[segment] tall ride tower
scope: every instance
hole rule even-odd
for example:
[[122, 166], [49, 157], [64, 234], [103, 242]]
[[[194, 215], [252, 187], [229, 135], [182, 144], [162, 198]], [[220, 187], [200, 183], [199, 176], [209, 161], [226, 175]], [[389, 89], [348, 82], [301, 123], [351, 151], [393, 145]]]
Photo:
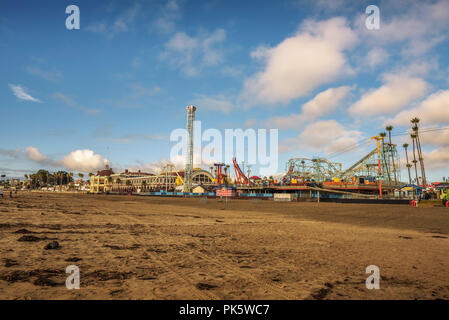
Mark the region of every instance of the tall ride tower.
[[194, 139], [193, 135], [194, 133], [194, 124], [196, 107], [191, 105], [186, 107], [187, 111], [187, 124], [186, 128], [187, 134], [187, 141], [186, 160], [186, 164], [184, 184], [183, 192], [191, 192], [191, 175], [193, 167], [193, 155], [194, 145], [193, 147]]

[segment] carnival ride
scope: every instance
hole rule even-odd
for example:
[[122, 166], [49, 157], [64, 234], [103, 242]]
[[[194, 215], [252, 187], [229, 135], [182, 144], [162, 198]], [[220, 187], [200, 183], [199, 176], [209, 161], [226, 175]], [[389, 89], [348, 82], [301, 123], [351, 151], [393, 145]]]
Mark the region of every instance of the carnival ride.
[[[324, 158], [315, 158], [311, 159], [305, 158], [293, 158], [287, 161], [286, 173], [282, 180], [283, 184], [295, 184], [328, 183], [366, 183], [364, 184], [375, 183], [380, 178], [383, 184], [392, 186], [397, 185], [400, 181], [400, 160], [395, 144], [384, 143], [383, 140], [379, 150], [380, 160], [378, 157], [378, 148], [372, 150], [348, 168], [342, 171], [342, 164], [338, 162], [333, 162]], [[379, 175], [379, 161], [381, 170]]]
[[240, 168], [235, 157], [232, 159], [236, 178], [236, 183], [239, 185], [248, 185], [252, 184], [252, 183], [243, 172]]

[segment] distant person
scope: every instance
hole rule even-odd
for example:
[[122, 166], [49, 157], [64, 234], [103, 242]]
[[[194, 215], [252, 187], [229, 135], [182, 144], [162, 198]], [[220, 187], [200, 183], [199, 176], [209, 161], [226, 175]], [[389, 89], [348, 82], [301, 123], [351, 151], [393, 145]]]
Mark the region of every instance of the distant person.
[[14, 197], [12, 195], [12, 191], [8, 192], [10, 193], [10, 198]]
[[4, 190], [0, 189], [0, 194], [3, 199], [3, 191]]
[[441, 198], [443, 206], [446, 206], [446, 202], [449, 201], [449, 191], [445, 191], [447, 192], [445, 193], [444, 194], [442, 190], [442, 194]]

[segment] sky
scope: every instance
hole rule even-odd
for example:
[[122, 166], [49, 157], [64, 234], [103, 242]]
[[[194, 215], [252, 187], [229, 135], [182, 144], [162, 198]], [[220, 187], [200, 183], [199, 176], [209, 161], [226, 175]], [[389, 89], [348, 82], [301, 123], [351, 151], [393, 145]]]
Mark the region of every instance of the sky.
[[[169, 138], [173, 130], [186, 127], [186, 105], [197, 105], [196, 119], [201, 121], [203, 129], [279, 129], [279, 165], [276, 173], [283, 173], [288, 159], [300, 157], [326, 157], [348, 167], [375, 147], [375, 141], [367, 139], [385, 130], [385, 125], [393, 125], [393, 142], [398, 144], [401, 158], [405, 158], [402, 143], [409, 143], [410, 119], [416, 116], [421, 119], [422, 136], [422, 141], [427, 177], [436, 182], [449, 175], [449, 1], [323, 1], [262, 1], [211, 0], [207, 1], [172, 0], [166, 1], [43, 1], [2, 0], [0, 6], [0, 172], [10, 177], [19, 177], [42, 168], [52, 171], [95, 172], [109, 162], [116, 171], [130, 169], [158, 172], [170, 158], [170, 151], [174, 144]], [[369, 15], [365, 12], [368, 5], [376, 5], [380, 10], [379, 30], [369, 30], [364, 23]], [[77, 5], [80, 12], [80, 28], [69, 30], [66, 26], [68, 5]], [[257, 174], [259, 166], [255, 165], [252, 172]], [[408, 179], [403, 169], [402, 180]]]

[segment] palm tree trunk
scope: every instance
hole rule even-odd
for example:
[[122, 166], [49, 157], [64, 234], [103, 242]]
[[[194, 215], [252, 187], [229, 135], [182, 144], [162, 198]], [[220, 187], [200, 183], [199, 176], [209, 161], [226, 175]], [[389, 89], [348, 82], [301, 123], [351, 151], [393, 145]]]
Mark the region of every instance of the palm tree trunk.
[[419, 180], [419, 179], [416, 163], [416, 156], [415, 143], [415, 139], [412, 139], [413, 144], [413, 148], [414, 164], [416, 177], [416, 181], [418, 186], [420, 185]]
[[382, 152], [383, 156], [382, 159], [386, 168], [387, 174], [388, 172], [388, 178], [390, 186], [391, 184], [391, 180], [390, 171], [388, 163], [385, 158], [385, 148], [384, 139], [382, 139]]
[[396, 185], [397, 183], [397, 178], [395, 165], [394, 156], [394, 151], [391, 138], [391, 131], [388, 131], [389, 137], [390, 148], [392, 163], [393, 167], [394, 179]]
[[427, 183], [426, 178], [423, 159], [421, 146], [418, 132], [418, 128], [416, 131], [416, 135], [418, 152], [419, 159], [422, 177], [423, 186], [425, 187]]
[[406, 159], [408, 172], [409, 180], [409, 184], [411, 184], [411, 176], [409, 164], [408, 155], [407, 148], [405, 148]]

